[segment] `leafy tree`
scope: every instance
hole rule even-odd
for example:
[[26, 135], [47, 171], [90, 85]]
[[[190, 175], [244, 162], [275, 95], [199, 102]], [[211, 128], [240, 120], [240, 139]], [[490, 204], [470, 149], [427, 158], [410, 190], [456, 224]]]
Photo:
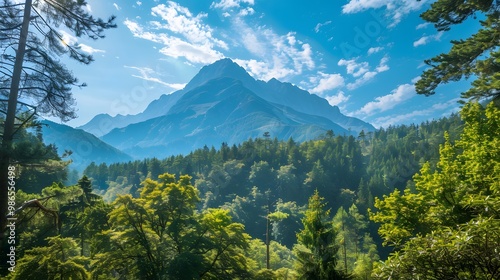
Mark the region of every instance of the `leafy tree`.
[[[275, 241], [270, 241], [270, 271], [276, 272], [278, 269], [285, 268], [293, 272], [293, 267], [294, 257], [291, 250]], [[249, 243], [249, 248], [245, 251], [245, 255], [247, 256], [250, 261], [250, 269], [253, 274], [257, 274], [261, 270], [266, 268], [266, 244], [262, 240], [258, 239], [252, 239]]]
[[111, 211], [110, 206], [105, 204], [102, 197], [93, 193], [91, 180], [84, 175], [78, 182], [76, 186], [81, 190], [81, 195], [76, 196], [70, 201], [62, 205], [59, 209], [59, 217], [61, 225], [61, 234], [65, 237], [71, 237], [80, 242], [80, 246], [82, 251], [82, 255], [89, 255], [89, 246], [92, 241], [92, 237], [101, 231], [109, 229], [107, 221], [107, 215]]
[[200, 214], [196, 213], [196, 205], [200, 200], [197, 189], [190, 185], [190, 176], [181, 176], [178, 181], [170, 174], [162, 174], [157, 181], [148, 178], [144, 181], [139, 198], [134, 198], [130, 195], [119, 196], [114, 203], [115, 208], [110, 214], [111, 229], [102, 234], [97, 244], [103, 245], [93, 264], [95, 276], [109, 279], [119, 275], [129, 275], [135, 279], [227, 279], [247, 276], [247, 265], [243, 250], [247, 248], [249, 236], [245, 233], [243, 225], [233, 222], [228, 210], [218, 209], [209, 209]]
[[453, 45], [448, 53], [442, 54], [425, 61], [431, 68], [423, 72], [422, 77], [416, 84], [416, 89], [418, 94], [432, 95], [439, 84], [471, 77], [477, 77], [472, 83], [472, 87], [461, 95], [465, 98], [472, 98], [476, 99], [493, 97], [498, 100], [500, 92], [500, 47], [500, 5], [498, 1], [486, 0], [461, 1], [449, 0], [438, 0], [431, 5], [430, 9], [420, 15], [423, 19], [434, 24], [439, 31], [448, 31], [453, 25], [460, 24], [469, 18], [485, 18], [480, 21], [481, 29], [470, 37], [464, 40], [451, 41]]
[[224, 208], [228, 209], [234, 217], [236, 221], [246, 225], [247, 231], [251, 236], [261, 238], [265, 237], [266, 231], [266, 218], [269, 200], [267, 195], [254, 186], [246, 196], [241, 197], [237, 196], [230, 202], [225, 204]]
[[70, 238], [63, 238], [58, 236], [47, 238], [48, 246], [42, 247], [36, 247], [27, 251], [25, 256], [19, 262], [14, 273], [13, 272], [11, 280], [38, 279], [45, 279], [50, 280], [63, 279], [67, 280], [74, 279], [82, 279], [80, 280], [90, 279], [90, 274], [87, 269], [90, 262], [88, 258], [80, 255], [81, 250], [78, 246], [76, 241]]
[[338, 245], [335, 243], [336, 233], [330, 221], [329, 210], [324, 209], [325, 205], [323, 202], [324, 198], [320, 197], [317, 189], [309, 199], [308, 207], [302, 220], [304, 229], [297, 234], [298, 244], [293, 248], [297, 258], [296, 265], [296, 270], [299, 275], [299, 279], [344, 279], [342, 273], [336, 270]]
[[270, 167], [269, 163], [265, 161], [260, 161], [255, 163], [251, 166], [251, 170], [248, 178], [253, 185], [258, 187], [259, 189], [264, 191], [272, 188], [275, 189], [276, 171], [271, 167]]
[[341, 261], [337, 267], [340, 270], [352, 275], [354, 279], [367, 279], [371, 273], [373, 268], [372, 263], [379, 259], [377, 249], [373, 240], [367, 231], [368, 222], [364, 215], [360, 214], [355, 204], [352, 204], [346, 212], [342, 206], [340, 207], [333, 219], [333, 224], [337, 234], [336, 242], [340, 245], [340, 249], [338, 253], [338, 257]]
[[[42, 133], [38, 130], [40, 126], [39, 121], [33, 120], [26, 123], [24, 127], [20, 127], [17, 131], [12, 144], [12, 156], [17, 161], [13, 165], [16, 169], [16, 182], [17, 188], [29, 193], [39, 193], [43, 188], [51, 185], [55, 182], [57, 183], [65, 181], [67, 176], [67, 166], [71, 163], [68, 161], [63, 161], [59, 156], [56, 148], [53, 144], [45, 145], [43, 141]], [[28, 130], [36, 129], [33, 133]]]
[[16, 193], [16, 219], [17, 217], [16, 226], [16, 257], [22, 257], [25, 251], [35, 247], [40, 247], [47, 246], [46, 238], [53, 236], [59, 235], [61, 227], [61, 221], [59, 213], [61, 207], [70, 203], [83, 194], [79, 187], [75, 186], [66, 187], [61, 184], [53, 184], [43, 189], [41, 193], [37, 194], [27, 194], [21, 190]]
[[295, 233], [301, 229], [301, 219], [303, 216], [303, 208], [298, 206], [295, 201], [289, 201], [285, 202], [279, 198], [275, 204], [275, 212], [278, 219], [271, 219], [272, 233], [273, 238], [282, 244], [291, 249], [296, 242], [296, 238]]
[[291, 200], [297, 197], [301, 192], [300, 183], [295, 173], [296, 169], [293, 164], [284, 165], [280, 166], [279, 170], [276, 171], [276, 185], [277, 189], [276, 192], [278, 197], [288, 200], [289, 199]]
[[[59, 57], [64, 54], [77, 61], [87, 64], [92, 61], [92, 56], [83, 54], [78, 45], [71, 46], [63, 40], [63, 35], [56, 29], [63, 26], [78, 37], [85, 36], [94, 39], [102, 38], [104, 29], [115, 27], [113, 16], [106, 21], [92, 17], [87, 11], [85, 1], [57, 1], [53, 0], [39, 1], [26, 0], [24, 4], [18, 4], [8, 0], [3, 0], [0, 9], [0, 47], [2, 55], [0, 62], [0, 95], [4, 98], [1, 106], [6, 118], [3, 124], [0, 169], [0, 235], [3, 240], [3, 235], [6, 224], [7, 206], [8, 167], [13, 157], [12, 150], [12, 141], [17, 128], [21, 127], [27, 119], [18, 120], [19, 113], [28, 109], [38, 114], [45, 114], [58, 117], [65, 121], [75, 117], [71, 92], [72, 86], [82, 86], [69, 70], [59, 61]], [[20, 97], [32, 103], [18, 102]]]
[[492, 102], [484, 109], [477, 103], [467, 103], [461, 111], [461, 115], [465, 122], [464, 129], [460, 139], [453, 144], [449, 140], [440, 148], [440, 159], [435, 168], [428, 163], [423, 166], [419, 174], [415, 175], [415, 192], [407, 188], [402, 195], [398, 190], [381, 200], [377, 200], [375, 204], [379, 211], [372, 215], [373, 220], [381, 223], [380, 233], [386, 244], [396, 245], [399, 250], [392, 254], [389, 259], [378, 267], [375, 274], [380, 279], [413, 279], [417, 278], [434, 279], [487, 279], [496, 279], [500, 277], [500, 259], [498, 259], [500, 228], [499, 220], [500, 214], [500, 111]]

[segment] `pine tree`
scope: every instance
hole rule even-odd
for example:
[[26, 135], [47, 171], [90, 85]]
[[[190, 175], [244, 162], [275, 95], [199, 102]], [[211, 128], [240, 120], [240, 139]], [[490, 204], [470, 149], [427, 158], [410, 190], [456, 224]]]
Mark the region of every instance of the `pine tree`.
[[463, 78], [477, 77], [472, 83], [472, 87], [461, 95], [465, 98], [472, 98], [476, 99], [487, 98], [493, 98], [499, 101], [500, 93], [500, 1], [471, 0], [473, 1], [440, 0], [433, 3], [430, 9], [420, 15], [423, 19], [434, 24], [438, 31], [447, 31], [454, 25], [463, 23], [467, 18], [486, 18], [480, 21], [481, 27], [478, 32], [466, 39], [451, 41], [453, 45], [449, 52], [425, 61], [425, 63], [431, 67], [422, 74], [422, 79], [416, 83], [416, 90], [418, 94], [432, 95], [438, 85], [452, 81], [457, 81]]
[[[83, 54], [78, 45], [70, 45], [62, 40], [62, 34], [57, 30], [61, 26], [72, 32], [78, 37], [86, 36], [92, 39], [104, 38], [104, 30], [115, 27], [113, 16], [106, 21], [94, 18], [86, 10], [87, 2], [78, 0], [62, 1], [51, 0], [39, 1], [26, 0], [24, 4], [17, 4], [9, 0], [4, 0], [0, 7], [0, 51], [2, 55], [0, 62], [0, 95], [8, 98], [7, 103], [1, 104], [5, 116], [0, 154], [0, 235], [2, 240], [7, 220], [7, 194], [8, 170], [12, 157], [12, 143], [16, 128], [20, 125], [17, 118], [20, 112], [28, 108], [35, 113], [59, 117], [63, 120], [68, 120], [75, 117], [74, 108], [74, 100], [71, 93], [72, 88], [76, 86], [83, 86], [59, 60], [60, 55], [68, 54], [71, 59], [87, 64], [93, 60], [92, 56]], [[31, 100], [32, 103], [19, 102], [18, 98], [21, 91], [25, 100]], [[21, 123], [28, 120], [24, 119]]]
[[341, 272], [336, 270], [338, 245], [335, 243], [336, 233], [330, 220], [330, 210], [325, 210], [325, 203], [323, 203], [324, 198], [320, 197], [317, 189], [309, 199], [308, 207], [302, 220], [304, 229], [297, 234], [298, 244], [293, 248], [297, 258], [296, 265], [296, 269], [299, 275], [300, 279], [345, 279]]

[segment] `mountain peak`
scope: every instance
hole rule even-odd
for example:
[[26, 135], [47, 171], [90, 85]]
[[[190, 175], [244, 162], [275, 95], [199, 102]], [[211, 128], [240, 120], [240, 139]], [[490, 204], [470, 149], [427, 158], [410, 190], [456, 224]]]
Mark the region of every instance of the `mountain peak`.
[[248, 74], [244, 68], [239, 65], [229, 58], [223, 58], [209, 65], [202, 67], [198, 74], [187, 84], [184, 90], [188, 91], [202, 85], [211, 80], [224, 77], [231, 78], [242, 81], [245, 86], [251, 83], [255, 83], [255, 80]]

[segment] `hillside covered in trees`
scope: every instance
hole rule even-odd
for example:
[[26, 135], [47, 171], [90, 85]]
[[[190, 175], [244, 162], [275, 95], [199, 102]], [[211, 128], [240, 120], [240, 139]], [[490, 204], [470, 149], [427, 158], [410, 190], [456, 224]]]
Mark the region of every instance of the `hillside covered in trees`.
[[45, 210], [27, 207], [20, 212], [19, 235], [18, 272], [11, 274], [12, 279], [24, 279], [32, 275], [74, 275], [75, 279], [120, 279], [126, 275], [127, 279], [233, 279], [294, 279], [306, 275], [323, 275], [321, 279], [370, 279], [376, 265], [400, 249], [399, 244], [387, 242], [385, 213], [378, 210], [388, 206], [382, 202], [402, 191], [407, 195], [416, 191], [418, 186], [412, 179], [415, 174], [441, 169], [439, 147], [446, 143], [451, 146], [463, 133], [463, 122], [457, 114], [447, 118], [418, 125], [392, 127], [356, 137], [327, 134], [316, 140], [302, 143], [277, 141], [268, 135], [229, 147], [223, 143], [219, 149], [213, 147], [196, 150], [188, 155], [107, 165], [88, 165], [83, 178], [70, 187], [57, 182], [41, 190], [19, 191], [16, 198], [21, 206], [26, 201], [39, 201]]
[[[92, 17], [90, 6], [84, 1], [26, 1], [22, 3], [6, 0], [0, 8], [1, 88], [0, 132], [2, 143], [0, 149], [0, 277], [7, 280], [46, 279], [361, 279], [500, 279], [500, 111], [499, 76], [500, 14], [498, 1], [436, 1], [420, 16], [442, 33], [469, 19], [477, 20], [480, 26], [469, 38], [451, 41], [451, 50], [427, 60], [421, 78], [412, 80], [417, 94], [434, 95], [439, 85], [474, 76], [469, 89], [462, 93], [460, 114], [421, 124], [395, 126], [357, 135], [337, 135], [330, 129], [312, 141], [281, 141], [269, 132], [235, 145], [207, 146], [183, 155], [110, 164], [89, 164], [82, 174], [68, 170], [70, 151], [58, 152], [58, 146], [44, 144], [40, 123], [33, 119], [38, 115], [50, 115], [66, 120], [76, 117], [71, 88], [84, 86], [58, 59], [63, 54], [88, 65], [94, 57], [84, 54], [83, 45], [69, 44], [57, 29], [62, 25], [77, 37], [102, 38], [104, 30], [116, 27], [113, 16], [106, 20]], [[374, 8], [352, 1], [342, 7], [352, 12]], [[385, 55], [376, 71], [389, 71]], [[296, 44], [295, 33], [288, 33], [288, 40]], [[414, 46], [425, 44], [429, 37], [423, 37]], [[380, 2], [389, 11], [396, 5]], [[187, 8], [181, 8], [185, 15], [192, 17]], [[368, 54], [381, 51], [371, 47]], [[246, 9], [247, 16], [255, 11]]]

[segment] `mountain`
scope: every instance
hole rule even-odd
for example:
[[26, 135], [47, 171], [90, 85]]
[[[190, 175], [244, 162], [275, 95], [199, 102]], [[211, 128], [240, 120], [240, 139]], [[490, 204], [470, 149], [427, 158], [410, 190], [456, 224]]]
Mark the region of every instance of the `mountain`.
[[81, 129], [76, 129], [66, 125], [58, 124], [44, 119], [42, 122], [42, 130], [43, 140], [45, 144], [55, 144], [60, 154], [67, 150], [73, 151], [69, 157], [73, 162], [69, 167], [81, 171], [92, 162], [99, 164], [104, 163], [108, 164], [118, 162], [124, 162], [132, 160], [130, 156], [107, 144], [95, 136]]
[[103, 140], [137, 158], [152, 157], [163, 157], [174, 154], [188, 153], [194, 149], [212, 145], [218, 147], [223, 141], [230, 145], [240, 143], [249, 138], [260, 137], [265, 132], [269, 132], [271, 136], [280, 139], [287, 139], [291, 137], [298, 141], [303, 141], [316, 138], [328, 130], [332, 130], [338, 134], [350, 134], [347, 130], [327, 119], [322, 117], [305, 114], [286, 107], [268, 102], [246, 87], [242, 81], [227, 77], [212, 79], [186, 92], [169, 111], [166, 115], [113, 130], [109, 133], [102, 137]]
[[184, 92], [202, 85], [208, 81], [220, 77], [229, 77], [241, 81], [243, 85], [267, 101], [288, 107], [296, 111], [327, 118], [345, 128], [359, 133], [361, 130], [370, 131], [376, 131], [372, 125], [353, 117], [349, 117], [342, 114], [337, 106], [331, 106], [325, 99], [301, 89], [289, 83], [283, 83], [274, 78], [266, 82], [253, 79], [242, 67], [235, 63], [230, 59], [226, 58], [218, 61], [210, 65], [202, 67], [198, 74], [186, 85]]
[[177, 101], [182, 96], [183, 90], [181, 90], [168, 95], [162, 95], [159, 99], [152, 101], [143, 112], [135, 115], [128, 115], [124, 116], [119, 114], [113, 117], [108, 114], [101, 114], [97, 115], [90, 121], [84, 125], [76, 128], [78, 129], [82, 129], [98, 137], [100, 137], [106, 134], [115, 128], [123, 128], [130, 124], [137, 123], [160, 116], [165, 115], [168, 111]]
[[373, 126], [356, 118], [346, 116], [341, 113], [338, 107], [332, 106], [324, 99], [291, 84], [272, 79], [267, 82], [254, 79], [240, 66], [229, 59], [222, 59], [210, 65], [202, 67], [197, 75], [181, 90], [168, 95], [164, 95], [151, 103], [141, 114], [122, 116], [99, 115], [80, 128], [99, 136], [106, 142], [136, 158], [154, 157], [162, 157], [174, 154], [187, 153], [205, 145], [219, 147], [223, 141], [231, 145], [239, 143], [251, 137], [260, 137], [265, 132], [269, 132], [271, 136], [280, 139], [286, 139], [293, 137], [297, 142], [316, 138], [328, 130], [332, 130], [337, 134], [350, 134], [357, 135], [362, 129], [366, 132], [376, 130]]
[[346, 116], [342, 114], [337, 106], [332, 106], [324, 99], [299, 88], [289, 83], [283, 83], [274, 78], [266, 82], [254, 79], [240, 66], [232, 61], [231, 59], [225, 58], [203, 67], [201, 69], [183, 89], [168, 95], [163, 95], [158, 99], [152, 102], [143, 112], [136, 115], [118, 115], [114, 117], [107, 114], [102, 114], [98, 115], [85, 125], [78, 127], [99, 137], [103, 136], [115, 128], [123, 128], [130, 124], [139, 123], [154, 118], [166, 115], [171, 107], [187, 92], [205, 84], [211, 80], [223, 77], [231, 78], [239, 81], [246, 87], [265, 100], [283, 106], [287, 109], [292, 109], [299, 112], [324, 117], [339, 125], [345, 129], [358, 133], [362, 130], [366, 132], [376, 130], [373, 126], [356, 118]]

